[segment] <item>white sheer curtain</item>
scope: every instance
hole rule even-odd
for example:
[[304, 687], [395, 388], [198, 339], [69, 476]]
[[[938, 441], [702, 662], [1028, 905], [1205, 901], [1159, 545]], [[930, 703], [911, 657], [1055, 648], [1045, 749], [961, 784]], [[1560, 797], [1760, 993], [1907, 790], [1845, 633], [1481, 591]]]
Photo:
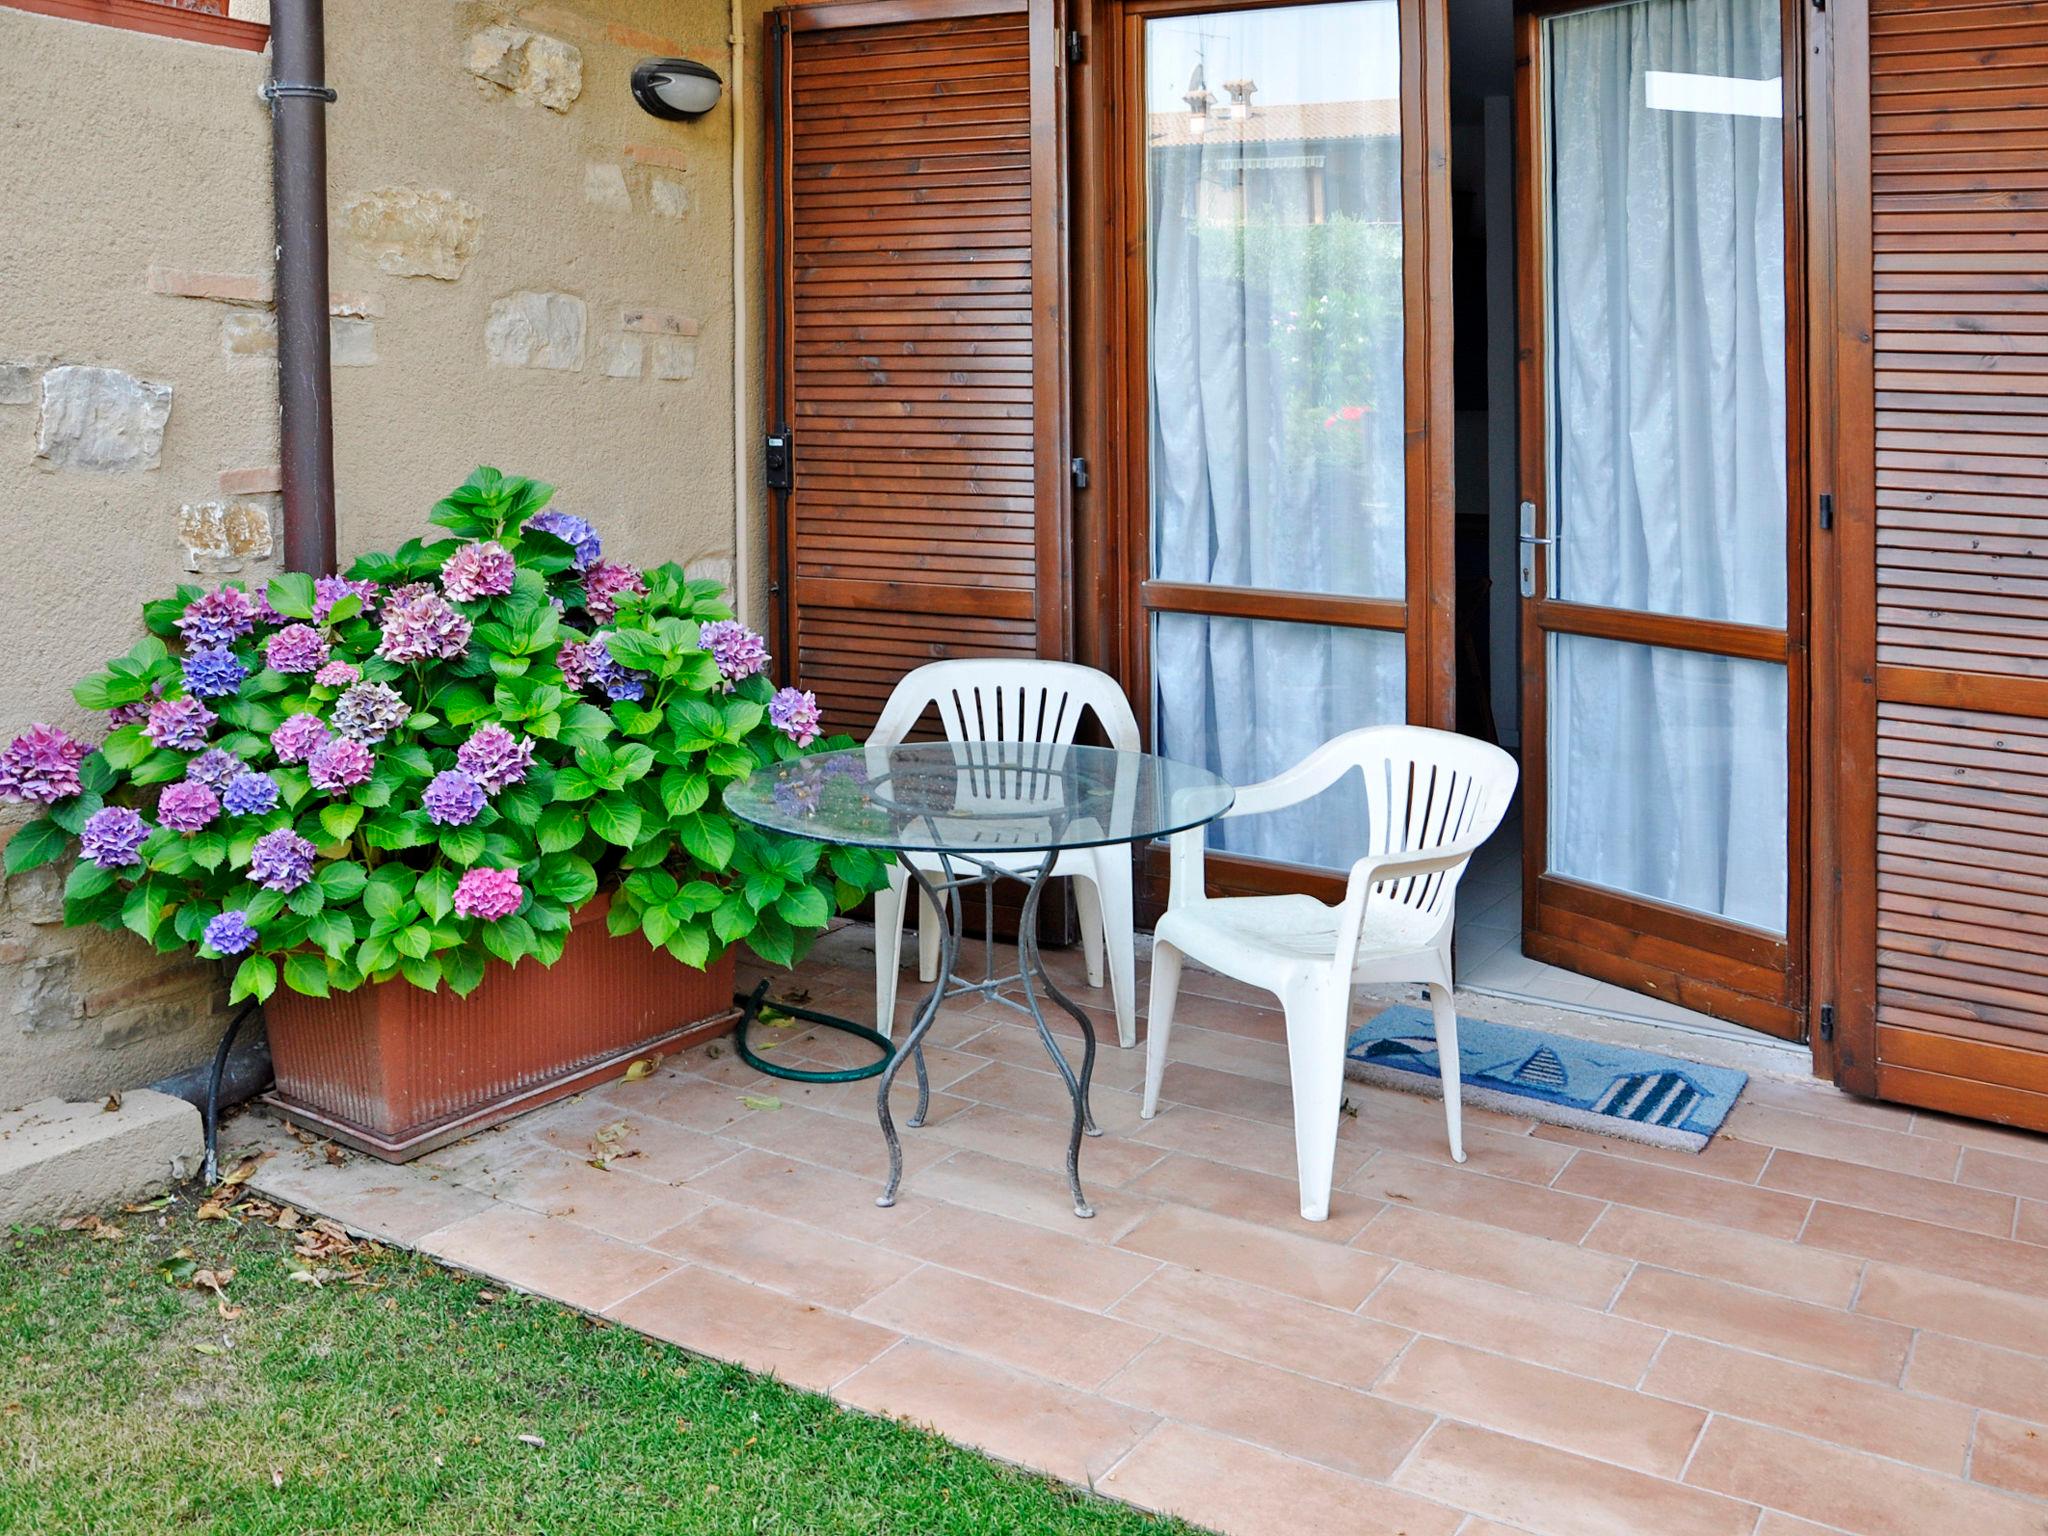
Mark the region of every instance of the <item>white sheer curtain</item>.
[[[1781, 627], [1786, 622], [1783, 139], [1771, 85], [1782, 71], [1777, 0], [1650, 0], [1552, 19], [1546, 24], [1553, 314], [1551, 344], [1556, 596], [1576, 602]], [[1563, 874], [1782, 931], [1786, 897], [1786, 681], [1783, 667], [1629, 644], [1559, 637], [1550, 648], [1550, 866]]]
[[[1157, 20], [1147, 24], [1152, 574], [1162, 581], [1399, 598], [1404, 576], [1403, 384], [1397, 9], [1392, 0], [1350, 2]], [[1405, 655], [1398, 634], [1163, 612], [1155, 620], [1156, 742], [1163, 753], [1204, 764], [1239, 784], [1269, 777], [1345, 728], [1404, 717]], [[1362, 809], [1335, 795], [1295, 814], [1219, 823], [1211, 835], [1219, 846], [1296, 863], [1339, 863], [1363, 843]]]

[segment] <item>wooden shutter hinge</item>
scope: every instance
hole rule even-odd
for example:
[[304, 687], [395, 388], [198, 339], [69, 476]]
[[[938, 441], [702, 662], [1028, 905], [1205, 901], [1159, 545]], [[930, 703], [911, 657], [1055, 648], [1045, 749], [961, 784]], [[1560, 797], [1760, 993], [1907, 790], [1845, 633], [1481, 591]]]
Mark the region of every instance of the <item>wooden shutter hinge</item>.
[[1818, 496], [1818, 523], [1820, 530], [1830, 531], [1834, 524], [1834, 499], [1832, 493], [1824, 492]]
[[1824, 1042], [1832, 1042], [1835, 1034], [1835, 1007], [1830, 1003], [1820, 1005], [1818, 1009], [1819, 1038]]
[[1077, 456], [1070, 460], [1070, 476], [1073, 489], [1084, 490], [1089, 487], [1089, 467], [1086, 458]]
[[1082, 34], [1077, 30], [1068, 30], [1066, 41], [1067, 60], [1070, 64], [1077, 65], [1084, 62], [1085, 46]]

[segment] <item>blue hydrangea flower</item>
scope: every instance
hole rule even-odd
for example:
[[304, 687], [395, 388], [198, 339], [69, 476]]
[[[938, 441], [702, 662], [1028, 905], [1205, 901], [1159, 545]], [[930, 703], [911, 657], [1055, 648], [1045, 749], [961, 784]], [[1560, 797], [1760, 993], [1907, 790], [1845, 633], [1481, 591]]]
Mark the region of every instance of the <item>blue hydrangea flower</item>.
[[276, 806], [279, 796], [278, 786], [265, 773], [243, 772], [227, 784], [221, 795], [221, 802], [225, 810], [231, 815], [260, 815], [268, 812]]
[[227, 910], [210, 919], [205, 926], [203, 934], [205, 943], [219, 954], [229, 956], [240, 954], [253, 947], [259, 937], [258, 930], [250, 924], [245, 911]]
[[230, 650], [220, 648], [195, 650], [183, 658], [183, 676], [188, 690], [196, 697], [224, 697], [234, 695], [249, 674], [249, 668]]

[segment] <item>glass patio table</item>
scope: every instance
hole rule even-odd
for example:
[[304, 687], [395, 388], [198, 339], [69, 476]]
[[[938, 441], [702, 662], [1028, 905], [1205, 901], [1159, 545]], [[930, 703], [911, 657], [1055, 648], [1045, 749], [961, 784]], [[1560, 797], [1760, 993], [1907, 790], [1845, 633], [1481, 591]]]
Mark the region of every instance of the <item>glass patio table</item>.
[[[1038, 906], [1047, 880], [1067, 851], [1145, 841], [1205, 824], [1231, 808], [1233, 786], [1205, 769], [1153, 755], [1086, 746], [995, 741], [924, 743], [823, 753], [775, 764], [728, 788], [724, 804], [736, 817], [770, 830], [832, 844], [860, 846], [892, 853], [944, 920], [939, 975], [879, 1079], [876, 1109], [891, 1159], [888, 1181], [876, 1204], [893, 1205], [902, 1175], [902, 1150], [890, 1105], [891, 1087], [906, 1056], [916, 1067], [919, 1100], [909, 1126], [922, 1126], [930, 1103], [922, 1042], [946, 999], [972, 995], [1000, 1001], [1030, 1016], [1067, 1089], [1073, 1106], [1066, 1169], [1076, 1216], [1093, 1216], [1078, 1175], [1083, 1134], [1098, 1135], [1087, 1100], [1097, 1046], [1091, 1017], [1050, 978], [1037, 939]], [[1002, 878], [1024, 883], [1017, 971], [998, 976], [991, 943], [979, 980], [957, 975], [965, 897], [975, 887], [982, 891], [986, 935], [993, 932], [994, 886]], [[1041, 991], [1074, 1017], [1084, 1044], [1078, 1074], [1045, 1023]]]

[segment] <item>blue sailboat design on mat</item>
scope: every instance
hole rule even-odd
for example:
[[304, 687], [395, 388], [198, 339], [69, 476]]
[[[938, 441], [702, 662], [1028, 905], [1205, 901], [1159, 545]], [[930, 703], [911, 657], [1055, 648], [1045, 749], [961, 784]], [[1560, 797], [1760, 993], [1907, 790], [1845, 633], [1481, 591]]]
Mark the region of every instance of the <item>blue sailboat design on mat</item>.
[[[1718, 1130], [1748, 1078], [1740, 1071], [1634, 1049], [1461, 1017], [1459, 1022], [1463, 1092], [1467, 1102], [1654, 1144], [1697, 1150]], [[1428, 1011], [1404, 1005], [1386, 1009], [1353, 1030], [1348, 1047], [1348, 1072], [1354, 1077], [1420, 1092], [1440, 1092], [1437, 1047]]]

